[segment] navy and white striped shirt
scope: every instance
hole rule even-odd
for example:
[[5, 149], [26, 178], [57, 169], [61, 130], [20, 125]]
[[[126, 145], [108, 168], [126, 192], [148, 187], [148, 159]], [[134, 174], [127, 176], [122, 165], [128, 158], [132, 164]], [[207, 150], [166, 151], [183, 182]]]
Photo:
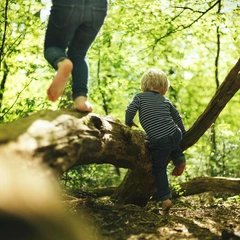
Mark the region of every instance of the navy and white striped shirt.
[[133, 120], [138, 110], [139, 116], [140, 123], [147, 135], [149, 139], [157, 139], [168, 136], [174, 133], [177, 127], [179, 127], [184, 135], [186, 131], [182, 119], [178, 111], [173, 105], [170, 100], [166, 98], [158, 92], [152, 91], [142, 92], [137, 94], [129, 105], [126, 110], [125, 120], [125, 124], [129, 126], [133, 126]]

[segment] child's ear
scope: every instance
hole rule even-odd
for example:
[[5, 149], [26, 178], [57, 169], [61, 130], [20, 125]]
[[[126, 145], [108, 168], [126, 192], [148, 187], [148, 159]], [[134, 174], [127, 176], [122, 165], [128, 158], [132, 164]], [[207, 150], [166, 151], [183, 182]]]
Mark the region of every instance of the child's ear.
[[168, 92], [166, 91], [161, 91], [161, 94], [164, 95]]

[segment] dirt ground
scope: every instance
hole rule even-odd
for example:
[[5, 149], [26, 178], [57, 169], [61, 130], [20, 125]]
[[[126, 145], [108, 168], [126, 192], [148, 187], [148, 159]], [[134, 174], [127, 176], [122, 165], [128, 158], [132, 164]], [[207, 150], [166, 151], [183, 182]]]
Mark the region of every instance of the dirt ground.
[[174, 200], [174, 205], [171, 209], [169, 215], [165, 216], [160, 212], [156, 202], [150, 201], [145, 208], [134, 205], [121, 205], [114, 203], [107, 197], [96, 199], [91, 197], [77, 198], [72, 196], [68, 198], [67, 203], [71, 211], [77, 215], [81, 215], [84, 221], [95, 227], [102, 237], [101, 240], [155, 240], [159, 239], [164, 240], [174, 240], [189, 239], [193, 240], [197, 239], [204, 240], [210, 239], [215, 240], [221, 239], [228, 240], [240, 239], [240, 196], [231, 197], [227, 196], [215, 196], [211, 193], [206, 193], [198, 195], [185, 197]]

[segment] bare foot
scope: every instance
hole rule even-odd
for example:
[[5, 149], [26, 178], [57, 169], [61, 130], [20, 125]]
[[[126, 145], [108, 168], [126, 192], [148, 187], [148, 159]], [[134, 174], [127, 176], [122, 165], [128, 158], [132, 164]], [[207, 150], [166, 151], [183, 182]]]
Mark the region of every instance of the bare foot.
[[64, 59], [57, 64], [58, 68], [57, 73], [52, 82], [50, 86], [47, 91], [48, 97], [49, 100], [54, 102], [55, 101], [62, 95], [65, 87], [70, 76], [73, 66], [72, 62], [68, 59]]
[[80, 97], [77, 97], [74, 101], [76, 109], [82, 112], [91, 112], [93, 111], [93, 107], [89, 101], [88, 102], [87, 97], [83, 96], [78, 96]]
[[172, 204], [171, 200], [167, 199], [167, 200], [162, 201], [162, 210], [164, 215], [168, 214], [170, 209], [172, 206]]
[[173, 176], [180, 176], [183, 172], [185, 168], [186, 164], [186, 162], [184, 162], [174, 168], [173, 172], [172, 173]]

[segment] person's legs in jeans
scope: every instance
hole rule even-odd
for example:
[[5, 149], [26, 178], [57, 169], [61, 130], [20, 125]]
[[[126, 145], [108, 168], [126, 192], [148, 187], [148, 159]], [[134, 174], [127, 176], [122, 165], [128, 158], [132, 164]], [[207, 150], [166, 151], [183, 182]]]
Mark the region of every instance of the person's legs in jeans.
[[[92, 111], [92, 106], [87, 101], [88, 66], [85, 57], [88, 50], [95, 38], [103, 23], [107, 9], [107, 0], [54, 0], [46, 34], [44, 49], [44, 54], [47, 61], [58, 71], [53, 81], [48, 90], [48, 96], [50, 101], [56, 101], [61, 94], [62, 94], [71, 72], [73, 76], [73, 95], [77, 109], [81, 111]], [[102, 20], [96, 19], [90, 10], [102, 13], [100, 15]], [[85, 40], [79, 45], [75, 43], [78, 41]], [[69, 57], [66, 53], [67, 48], [69, 48]], [[79, 82], [81, 87], [74, 88]], [[84, 33], [86, 38], [83, 39]], [[93, 22], [97, 20], [97, 24]]]
[[172, 173], [173, 176], [180, 176], [183, 172], [186, 166], [186, 161], [185, 156], [183, 153], [182, 149], [180, 145], [180, 143], [182, 139], [182, 133], [180, 129], [179, 128], [176, 130], [176, 134], [174, 135], [174, 139], [173, 139], [175, 143], [175, 149], [171, 152], [170, 157], [172, 160], [175, 167]]
[[107, 0], [87, 0], [85, 3], [83, 23], [78, 27], [72, 40], [69, 45], [68, 51], [68, 55], [73, 64], [72, 79], [73, 84], [72, 87], [72, 95], [76, 108], [81, 111], [92, 111], [93, 107], [87, 100], [88, 90], [88, 84], [89, 70], [88, 63], [86, 57], [87, 52], [97, 35], [103, 24], [107, 11]]
[[167, 142], [166, 143], [150, 144], [150, 148], [152, 156], [152, 172], [155, 178], [156, 189], [157, 193], [157, 200], [162, 202], [162, 205], [163, 211], [167, 211], [171, 206], [172, 205], [170, 200], [171, 196], [169, 184], [167, 173], [168, 158], [172, 150], [171, 143]]
[[170, 155], [170, 157], [172, 160], [175, 167], [172, 173], [173, 176], [180, 176], [183, 172], [186, 166], [186, 162], [185, 155], [184, 155], [182, 150], [179, 144], [176, 149], [174, 149]]
[[84, 0], [54, 0], [50, 15], [45, 37], [44, 48], [44, 55], [47, 61], [51, 64], [53, 68], [57, 70], [57, 73], [52, 82], [47, 92], [49, 100], [56, 101], [62, 94], [66, 84], [70, 76], [73, 66], [66, 53], [69, 41], [71, 40], [74, 35], [76, 28], [80, 25], [83, 17], [83, 10]]

